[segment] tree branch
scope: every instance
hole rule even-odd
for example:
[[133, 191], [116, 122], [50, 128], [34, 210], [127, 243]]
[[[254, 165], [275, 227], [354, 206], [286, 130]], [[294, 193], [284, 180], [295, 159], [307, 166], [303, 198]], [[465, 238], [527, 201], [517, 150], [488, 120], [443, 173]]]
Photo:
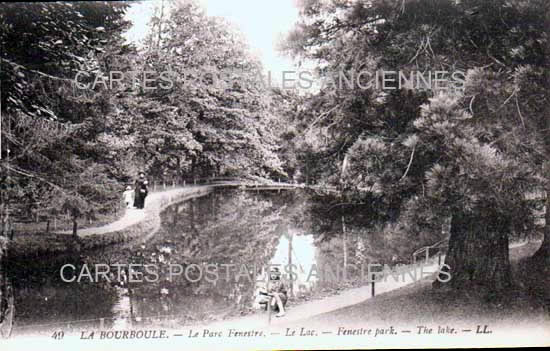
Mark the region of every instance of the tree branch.
[[515, 97], [517, 110], [520, 117], [520, 119], [522, 123], [523, 128], [525, 128], [525, 122], [522, 114], [520, 108], [518, 99], [517, 95], [517, 93]]
[[13, 66], [16, 68], [21, 68], [27, 71], [38, 74], [39, 75], [53, 80], [57, 80], [69, 82], [73, 83], [76, 82], [72, 79], [64, 78], [53, 76], [37, 70], [30, 69], [22, 65], [16, 63], [10, 60], [3, 58], [0, 57], [0, 60], [4, 61]]
[[306, 129], [302, 134], [306, 134], [313, 126], [319, 122], [320, 122], [320, 120], [328, 115], [339, 107], [340, 107], [340, 103], [329, 110], [323, 113], [307, 128]]
[[409, 171], [412, 164], [413, 159], [414, 157], [416, 146], [416, 144], [413, 148], [409, 162], [406, 170], [402, 177], [399, 181], [400, 182], [406, 177]]

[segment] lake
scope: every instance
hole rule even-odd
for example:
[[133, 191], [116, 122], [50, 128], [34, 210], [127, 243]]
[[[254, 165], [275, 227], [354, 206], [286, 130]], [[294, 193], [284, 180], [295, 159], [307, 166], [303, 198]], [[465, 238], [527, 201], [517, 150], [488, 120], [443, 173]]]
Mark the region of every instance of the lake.
[[314, 201], [308, 193], [298, 190], [270, 191], [219, 190], [205, 196], [173, 205], [161, 214], [161, 230], [147, 242], [112, 246], [91, 252], [67, 254], [29, 262], [12, 262], [8, 270], [15, 292], [16, 315], [14, 333], [19, 334], [42, 332], [49, 333], [58, 329], [75, 330], [86, 328], [118, 328], [147, 325], [174, 327], [207, 322], [251, 313], [260, 307], [258, 290], [266, 285], [266, 271], [274, 269], [269, 265], [277, 265], [283, 276], [292, 277], [287, 286], [294, 296], [305, 296], [317, 290], [338, 286], [341, 282], [338, 274], [334, 282], [311, 272], [316, 267], [343, 267], [345, 247], [347, 264], [358, 264], [371, 260], [387, 261], [392, 251], [377, 235], [366, 236], [349, 226], [345, 244], [340, 222], [336, 221], [327, 226], [326, 218], [311, 210]]

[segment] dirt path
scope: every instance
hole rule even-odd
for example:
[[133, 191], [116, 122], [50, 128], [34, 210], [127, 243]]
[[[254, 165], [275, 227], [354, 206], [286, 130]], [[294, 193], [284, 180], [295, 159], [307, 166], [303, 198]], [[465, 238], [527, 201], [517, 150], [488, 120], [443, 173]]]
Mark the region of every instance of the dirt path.
[[[269, 323], [267, 312], [260, 312], [244, 317], [238, 317], [231, 319], [207, 324], [208, 328], [224, 328], [228, 326], [242, 328], [260, 327], [269, 325], [274, 326], [281, 326], [321, 314], [326, 313], [363, 302], [372, 298], [371, 289], [371, 283], [362, 287], [352, 288], [335, 295], [316, 300], [305, 302], [287, 309], [285, 316], [280, 318], [275, 317], [275, 312], [271, 316], [271, 322]], [[408, 273], [391, 277], [387, 277], [382, 281], [375, 283], [375, 296], [412, 284], [416, 281], [414, 277], [419, 280], [423, 271], [425, 277], [433, 274], [437, 270], [438, 262], [432, 262], [421, 267], [409, 267]]]
[[[320, 315], [330, 315], [339, 310], [347, 309], [372, 299], [371, 284], [346, 290], [336, 295], [292, 306], [284, 317], [278, 319], [273, 312], [269, 323], [267, 313], [261, 313], [205, 324], [209, 328], [224, 328], [228, 326], [242, 328], [267, 326], [280, 327], [298, 322], [303, 320], [307, 320]], [[148, 196], [144, 210], [130, 209], [118, 220], [105, 226], [83, 229], [79, 231], [79, 236], [87, 236], [99, 234], [105, 234], [122, 230], [146, 220], [152, 220], [160, 223], [160, 213], [171, 204], [196, 196], [201, 196], [211, 191], [215, 187], [207, 185], [203, 186], [191, 186], [154, 193]], [[420, 267], [409, 267], [409, 273], [394, 277], [390, 276], [381, 281], [375, 283], [375, 293], [377, 297], [383, 294], [406, 287], [415, 285], [424, 276], [437, 271], [437, 261]], [[509, 245], [511, 250], [526, 246], [526, 241]], [[148, 236], [153, 235], [156, 230], [152, 230]], [[70, 230], [60, 233], [71, 234]]]
[[[331, 321], [335, 318], [343, 318], [349, 309], [353, 309], [372, 299], [371, 290], [371, 284], [368, 285], [343, 291], [339, 294], [321, 299], [307, 302], [289, 308], [285, 316], [280, 318], [275, 317], [273, 312], [271, 322], [268, 321], [268, 314], [260, 312], [255, 314], [243, 317], [237, 317], [232, 319], [210, 323], [204, 326], [212, 329], [216, 328], [221, 330], [228, 327], [235, 328], [257, 328], [270, 326], [274, 328], [280, 328], [316, 318], [322, 315], [327, 317], [323, 319]], [[393, 277], [389, 276], [384, 281], [375, 283], [375, 295], [376, 299], [383, 298], [389, 293], [413, 286], [430, 285], [433, 278], [421, 280], [421, 275], [427, 276], [436, 271], [438, 264], [433, 262], [422, 267], [424, 268], [411, 268], [407, 274]], [[525, 246], [527, 242], [514, 243], [510, 245], [510, 250], [516, 250]], [[342, 313], [338, 314], [340, 310]]]
[[[127, 209], [124, 215], [116, 221], [103, 226], [83, 229], [78, 230], [79, 237], [84, 237], [92, 235], [105, 234], [120, 231], [146, 220], [156, 220], [160, 213], [171, 204], [197, 196], [201, 196], [209, 192], [215, 188], [233, 188], [246, 185], [251, 186], [255, 189], [263, 190], [277, 188], [301, 188], [305, 186], [301, 185], [281, 183], [263, 184], [257, 184], [238, 181], [225, 181], [207, 185], [196, 185], [181, 187], [169, 190], [153, 193], [147, 196], [145, 203], [145, 207], [143, 210], [135, 209]], [[58, 234], [73, 234], [70, 230], [55, 232]]]
[[[194, 194], [201, 195], [211, 187], [208, 186], [191, 186], [187, 187], [182, 187], [160, 192], [153, 193], [147, 196], [144, 209], [127, 209], [124, 215], [116, 221], [104, 226], [80, 229], [77, 234], [82, 237], [99, 234], [100, 235], [120, 231], [130, 227], [152, 217], [158, 216], [162, 210], [171, 204]], [[58, 234], [71, 234], [73, 231], [63, 231]]]

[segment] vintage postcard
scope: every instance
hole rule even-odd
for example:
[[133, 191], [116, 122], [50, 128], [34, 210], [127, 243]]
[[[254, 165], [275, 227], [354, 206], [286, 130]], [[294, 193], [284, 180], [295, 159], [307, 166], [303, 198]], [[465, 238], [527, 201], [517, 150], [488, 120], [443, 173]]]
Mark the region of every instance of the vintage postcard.
[[550, 347], [550, 1], [538, 0], [157, 0], [153, 1], [0, 2], [0, 350], [283, 350], [420, 348]]

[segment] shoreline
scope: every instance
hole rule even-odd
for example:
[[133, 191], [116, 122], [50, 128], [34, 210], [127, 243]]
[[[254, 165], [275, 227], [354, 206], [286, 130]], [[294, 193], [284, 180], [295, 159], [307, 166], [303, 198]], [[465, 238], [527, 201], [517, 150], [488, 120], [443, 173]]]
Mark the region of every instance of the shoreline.
[[181, 188], [151, 194], [144, 210], [128, 210], [122, 218], [105, 226], [83, 229], [78, 232], [78, 240], [73, 239], [71, 232], [60, 232], [49, 234], [40, 233], [16, 237], [13, 241], [7, 242], [9, 257], [19, 259], [61, 255], [97, 249], [114, 245], [140, 242], [148, 240], [157, 233], [160, 228], [160, 214], [168, 207], [176, 203], [183, 202], [206, 195], [213, 191], [214, 187], [206, 185]]

